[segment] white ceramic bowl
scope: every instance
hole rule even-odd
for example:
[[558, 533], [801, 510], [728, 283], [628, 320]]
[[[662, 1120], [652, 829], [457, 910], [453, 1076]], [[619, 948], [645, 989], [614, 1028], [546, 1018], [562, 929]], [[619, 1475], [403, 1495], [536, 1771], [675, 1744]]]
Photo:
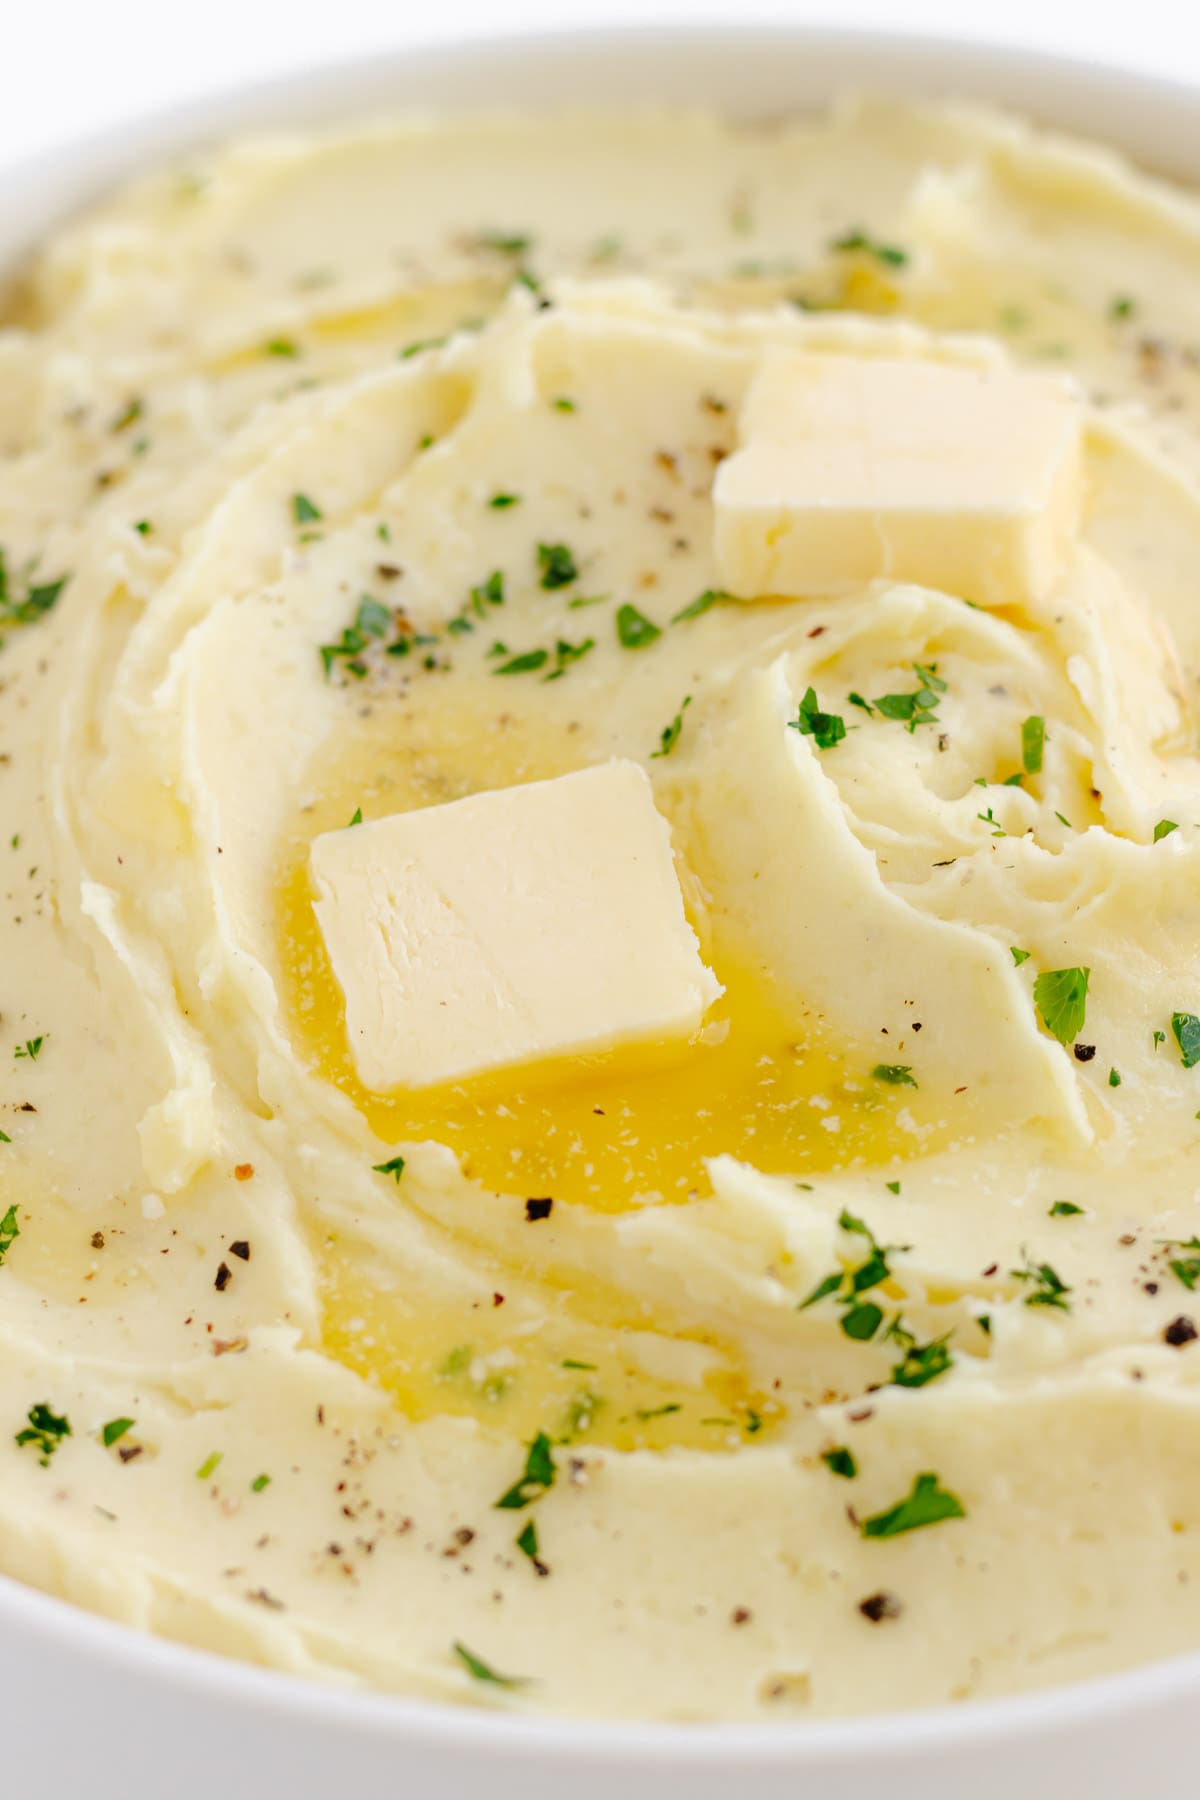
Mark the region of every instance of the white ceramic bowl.
[[[0, 1579], [0, 1794], [44, 1800], [326, 1800], [335, 1793], [361, 1800], [594, 1800], [728, 1800], [964, 1800], [1011, 1800], [1012, 1793], [1125, 1800], [1193, 1766], [1200, 1654], [1067, 1689], [943, 1710], [806, 1726], [687, 1728], [545, 1722], [332, 1691], [141, 1636]], [[147, 118], [37, 159], [0, 177], [0, 267], [10, 264], [68, 213], [145, 163], [247, 127], [298, 124], [404, 106], [528, 105], [655, 101], [708, 104], [740, 117], [762, 118], [814, 108], [847, 86], [977, 97], [1014, 106], [1046, 122], [1119, 144], [1148, 166], [1200, 182], [1200, 93], [1184, 86], [1024, 53], [905, 38], [800, 30], [702, 30], [570, 34], [428, 49], [350, 64]]]

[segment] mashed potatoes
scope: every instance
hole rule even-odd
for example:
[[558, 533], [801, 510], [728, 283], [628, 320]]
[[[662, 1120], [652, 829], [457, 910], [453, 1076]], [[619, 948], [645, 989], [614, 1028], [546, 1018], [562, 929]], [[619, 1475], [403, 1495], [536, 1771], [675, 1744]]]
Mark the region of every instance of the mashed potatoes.
[[[1076, 1678], [1200, 1645], [1192, 1581], [1200, 1572], [1200, 949], [1198, 205], [1105, 156], [970, 109], [865, 104], [762, 133], [691, 115], [438, 121], [248, 142], [146, 181], [52, 240], [10, 292], [0, 347], [0, 859], [0, 1564], [9, 1574], [150, 1631], [346, 1685], [562, 1714], [781, 1720], [959, 1700]], [[408, 901], [434, 842], [496, 987], [471, 974], [451, 1050], [422, 1020], [470, 961], [430, 966]], [[523, 1025], [502, 1043], [492, 999], [504, 989]], [[430, 807], [427, 830], [379, 824]], [[541, 827], [525, 784], [551, 784]]]

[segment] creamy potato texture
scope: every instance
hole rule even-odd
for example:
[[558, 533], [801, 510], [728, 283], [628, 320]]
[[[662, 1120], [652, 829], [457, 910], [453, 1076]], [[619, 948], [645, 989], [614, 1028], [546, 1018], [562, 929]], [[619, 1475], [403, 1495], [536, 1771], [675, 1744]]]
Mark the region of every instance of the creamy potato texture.
[[[9, 289], [0, 344], [0, 863], [0, 1565], [13, 1576], [154, 1632], [330, 1681], [525, 1712], [785, 1721], [1005, 1694], [1196, 1648], [1200, 1548], [1200, 766], [1196, 759], [1200, 209], [1098, 151], [969, 108], [856, 102], [820, 121], [746, 131], [698, 115], [445, 120], [250, 141], [150, 178], [54, 238]], [[360, 1081], [315, 904], [309, 847], [325, 833], [615, 760], [647, 771], [701, 958], [721, 990], [692, 1039], [539, 1059], [456, 1083], [372, 1092]], [[838, 590], [740, 594], [717, 560], [714, 482], [746, 447], [746, 395], [780, 356], [1060, 377], [1081, 421], [1079, 484], [1049, 585], [1009, 575], [978, 595], [879, 573]]]

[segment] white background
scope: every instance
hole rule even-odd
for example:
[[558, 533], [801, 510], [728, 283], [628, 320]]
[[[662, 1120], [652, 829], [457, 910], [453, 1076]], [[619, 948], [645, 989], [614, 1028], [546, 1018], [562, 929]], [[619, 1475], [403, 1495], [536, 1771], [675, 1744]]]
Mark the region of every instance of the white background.
[[0, 166], [86, 130], [252, 79], [383, 49], [442, 38], [585, 26], [644, 23], [817, 23], [841, 28], [858, 24], [1038, 47], [1200, 81], [1200, 10], [1192, 0], [946, 0], [849, 0], [829, 6], [809, 0], [287, 0], [39, 0], [0, 0], [0, 47], [4, 77], [0, 95]]

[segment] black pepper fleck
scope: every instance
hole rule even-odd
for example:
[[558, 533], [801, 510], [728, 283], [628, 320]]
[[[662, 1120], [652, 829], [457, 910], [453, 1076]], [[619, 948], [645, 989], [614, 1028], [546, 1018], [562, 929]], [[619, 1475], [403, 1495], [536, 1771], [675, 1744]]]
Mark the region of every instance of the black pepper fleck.
[[896, 1596], [885, 1591], [881, 1591], [859, 1602], [859, 1612], [871, 1622], [877, 1624], [884, 1621], [899, 1618], [903, 1610], [902, 1604]]
[[1188, 1317], [1181, 1315], [1174, 1320], [1164, 1329], [1163, 1338], [1169, 1346], [1180, 1348], [1197, 1339], [1200, 1335], [1194, 1322]]
[[550, 1216], [554, 1203], [552, 1198], [548, 1197], [527, 1199], [525, 1203], [525, 1215], [528, 1222], [535, 1222], [546, 1219]]

